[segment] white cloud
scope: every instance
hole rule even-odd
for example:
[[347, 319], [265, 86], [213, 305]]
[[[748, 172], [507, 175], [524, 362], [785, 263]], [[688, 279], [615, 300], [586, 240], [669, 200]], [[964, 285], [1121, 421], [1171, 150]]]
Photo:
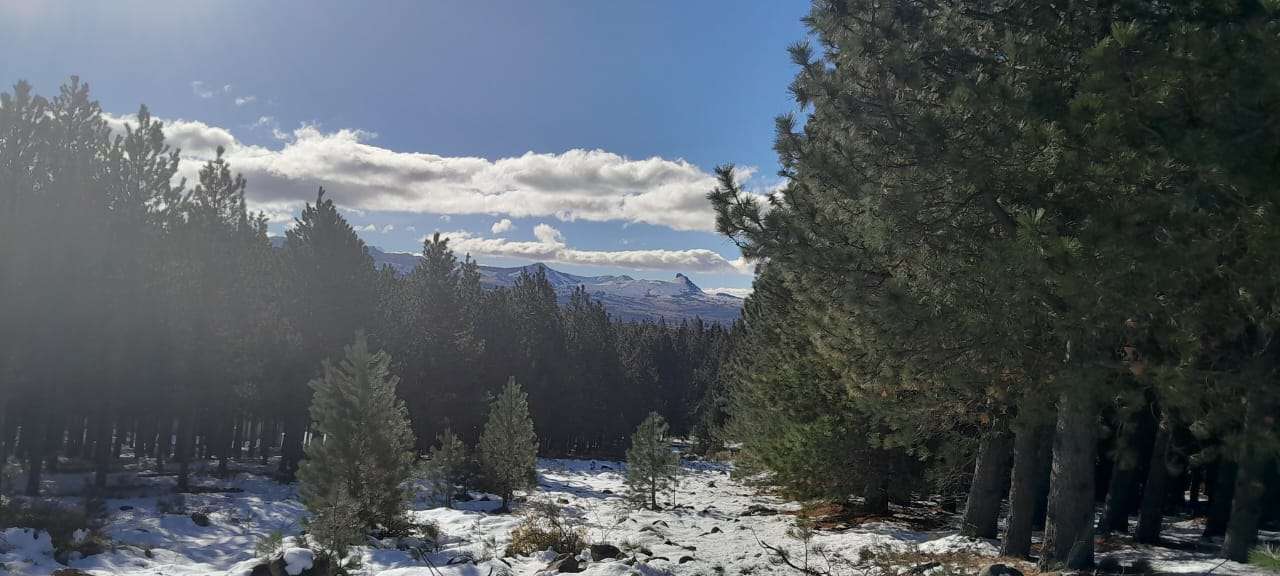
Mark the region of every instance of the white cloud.
[[544, 223], [540, 223], [534, 227], [533, 234], [538, 241], [546, 244], [564, 244], [563, 236], [560, 231], [553, 227]]
[[205, 82], [197, 80], [190, 83], [190, 86], [194, 94], [198, 97], [204, 99], [208, 99], [216, 95], [216, 91], [205, 86]]
[[[249, 199], [256, 208], [286, 209], [314, 199], [316, 188], [324, 185], [331, 199], [343, 206], [367, 210], [444, 214], [485, 214], [510, 218], [551, 217], [561, 220], [615, 221], [652, 224], [678, 230], [714, 231], [714, 213], [704, 196], [716, 185], [713, 175], [683, 160], [656, 157], [633, 159], [601, 150], [574, 149], [559, 153], [532, 153], [493, 160], [474, 157], [448, 157], [425, 153], [398, 152], [370, 144], [373, 133], [349, 129], [326, 132], [307, 124], [289, 134], [277, 133], [283, 140], [279, 149], [241, 143], [228, 130], [196, 121], [175, 120], [166, 124], [166, 131], [184, 153], [183, 175], [193, 176], [217, 143], [226, 146], [232, 167], [249, 179]], [[741, 167], [739, 177], [748, 180], [755, 170]]]
[[670, 270], [688, 272], [752, 274], [754, 267], [741, 258], [730, 261], [714, 251], [704, 249], [608, 251], [574, 249], [568, 246], [559, 230], [544, 223], [537, 226], [534, 231], [537, 241], [512, 241], [502, 238], [486, 238], [476, 236], [466, 231], [442, 232], [440, 236], [450, 238], [452, 248], [459, 253], [481, 256], [518, 258], [551, 263], [650, 270]]
[[250, 95], [235, 97], [234, 102], [236, 106], [242, 106], [253, 103], [257, 100], [256, 96]]
[[501, 234], [512, 230], [516, 227], [511, 220], [507, 218], [504, 218], [499, 221], [494, 223], [491, 228], [491, 232], [494, 234]]
[[738, 288], [723, 287], [719, 288], [703, 289], [704, 292], [711, 294], [727, 294], [741, 298], [745, 298], [751, 294], [753, 290], [750, 287], [746, 288]]
[[405, 231], [408, 232], [412, 233], [417, 231], [417, 230], [416, 226], [410, 225], [405, 228]]
[[440, 220], [444, 222], [450, 222], [451, 220], [451, 216], [447, 214], [439, 216], [439, 220]]
[[395, 228], [394, 225], [388, 224], [384, 226], [383, 226], [381, 230], [382, 233], [388, 233], [394, 231]]

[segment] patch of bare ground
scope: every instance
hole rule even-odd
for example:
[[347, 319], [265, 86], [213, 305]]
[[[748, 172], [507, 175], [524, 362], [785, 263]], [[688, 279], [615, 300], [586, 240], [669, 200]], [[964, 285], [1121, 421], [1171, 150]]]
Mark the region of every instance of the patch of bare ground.
[[945, 528], [950, 518], [949, 514], [936, 507], [926, 506], [908, 506], [891, 505], [889, 514], [865, 514], [860, 512], [856, 504], [831, 501], [815, 501], [804, 504], [799, 510], [782, 512], [805, 520], [813, 529], [823, 531], [842, 531], [868, 523], [877, 522], [893, 523], [915, 531], [932, 531]]

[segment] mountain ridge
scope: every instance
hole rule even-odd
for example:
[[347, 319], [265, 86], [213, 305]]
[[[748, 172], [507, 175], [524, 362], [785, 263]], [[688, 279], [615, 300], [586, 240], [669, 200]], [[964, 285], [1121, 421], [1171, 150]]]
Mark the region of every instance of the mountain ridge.
[[[684, 273], [676, 273], [674, 280], [637, 279], [627, 275], [581, 276], [560, 271], [544, 263], [540, 262], [522, 266], [506, 267], [478, 265], [482, 284], [488, 287], [510, 287], [522, 273], [543, 269], [562, 303], [567, 300], [574, 289], [581, 286], [595, 299], [599, 300], [613, 317], [627, 321], [688, 320], [698, 317], [706, 321], [729, 325], [740, 316], [743, 300], [738, 297], [721, 293], [705, 293]], [[410, 253], [388, 252], [369, 245], [369, 252], [378, 267], [389, 266], [399, 274], [409, 274], [417, 264], [419, 256]]]
[[[661, 319], [671, 322], [700, 318], [705, 321], [729, 325], [740, 317], [744, 299], [729, 294], [705, 292], [684, 273], [676, 273], [673, 280], [638, 279], [625, 274], [617, 275], [582, 276], [559, 271], [544, 263], [539, 262], [523, 266], [505, 267], [480, 265], [481, 283], [488, 288], [513, 286], [522, 272], [532, 273], [540, 268], [544, 270], [561, 303], [566, 302], [575, 288], [581, 286], [595, 299], [601, 302], [613, 318], [628, 321], [657, 321]], [[377, 268], [389, 267], [399, 275], [410, 274], [420, 261], [420, 255], [403, 252], [389, 252], [368, 244], [367, 249]], [[283, 238], [272, 237], [273, 245], [280, 247], [283, 243]]]

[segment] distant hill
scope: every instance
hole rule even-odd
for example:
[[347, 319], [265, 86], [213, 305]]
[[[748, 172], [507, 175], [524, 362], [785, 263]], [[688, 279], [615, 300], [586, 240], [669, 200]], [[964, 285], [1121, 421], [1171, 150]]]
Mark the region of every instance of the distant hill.
[[[559, 271], [541, 263], [518, 267], [479, 266], [483, 284], [491, 287], [512, 286], [523, 271], [535, 272], [538, 268], [542, 268], [561, 301], [566, 301], [576, 286], [583, 286], [592, 297], [602, 302], [613, 317], [629, 321], [657, 320], [664, 317], [669, 323], [700, 316], [705, 321], [729, 325], [741, 315], [743, 299], [727, 294], [712, 294], [704, 292], [684, 274], [677, 273], [672, 281], [639, 279], [624, 275], [580, 276]], [[402, 275], [411, 272], [418, 262], [418, 256], [407, 253], [386, 252], [370, 246], [370, 253], [379, 267], [388, 265]]]
[[[700, 316], [705, 321], [729, 325], [741, 315], [743, 299], [728, 294], [704, 292], [684, 274], [677, 273], [672, 281], [637, 279], [624, 275], [580, 276], [559, 271], [541, 263], [517, 267], [479, 266], [483, 285], [490, 287], [511, 287], [523, 271], [535, 272], [539, 268], [544, 269], [561, 302], [567, 301], [574, 288], [582, 285], [592, 297], [603, 303], [614, 318], [630, 321], [657, 320], [664, 317], [669, 323]], [[402, 276], [409, 273], [418, 265], [419, 257], [412, 253], [388, 252], [369, 245], [369, 251], [377, 267], [390, 267]], [[282, 245], [283, 239], [272, 238], [276, 246]]]

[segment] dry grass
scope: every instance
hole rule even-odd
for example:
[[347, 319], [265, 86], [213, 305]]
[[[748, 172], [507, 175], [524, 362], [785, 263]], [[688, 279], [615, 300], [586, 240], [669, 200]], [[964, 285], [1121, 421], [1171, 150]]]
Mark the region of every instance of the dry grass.
[[861, 513], [856, 505], [831, 501], [815, 501], [804, 504], [800, 510], [782, 512], [804, 520], [816, 530], [825, 531], [841, 531], [870, 522], [887, 522], [897, 524], [915, 531], [933, 531], [945, 527], [949, 515], [933, 508], [925, 507], [910, 508], [891, 504], [890, 513], [882, 515]]
[[574, 524], [560, 514], [560, 508], [552, 502], [530, 502], [524, 510], [522, 521], [511, 533], [511, 542], [506, 549], [506, 556], [527, 555], [550, 549], [558, 553], [577, 553], [587, 546], [587, 538], [585, 529]]

